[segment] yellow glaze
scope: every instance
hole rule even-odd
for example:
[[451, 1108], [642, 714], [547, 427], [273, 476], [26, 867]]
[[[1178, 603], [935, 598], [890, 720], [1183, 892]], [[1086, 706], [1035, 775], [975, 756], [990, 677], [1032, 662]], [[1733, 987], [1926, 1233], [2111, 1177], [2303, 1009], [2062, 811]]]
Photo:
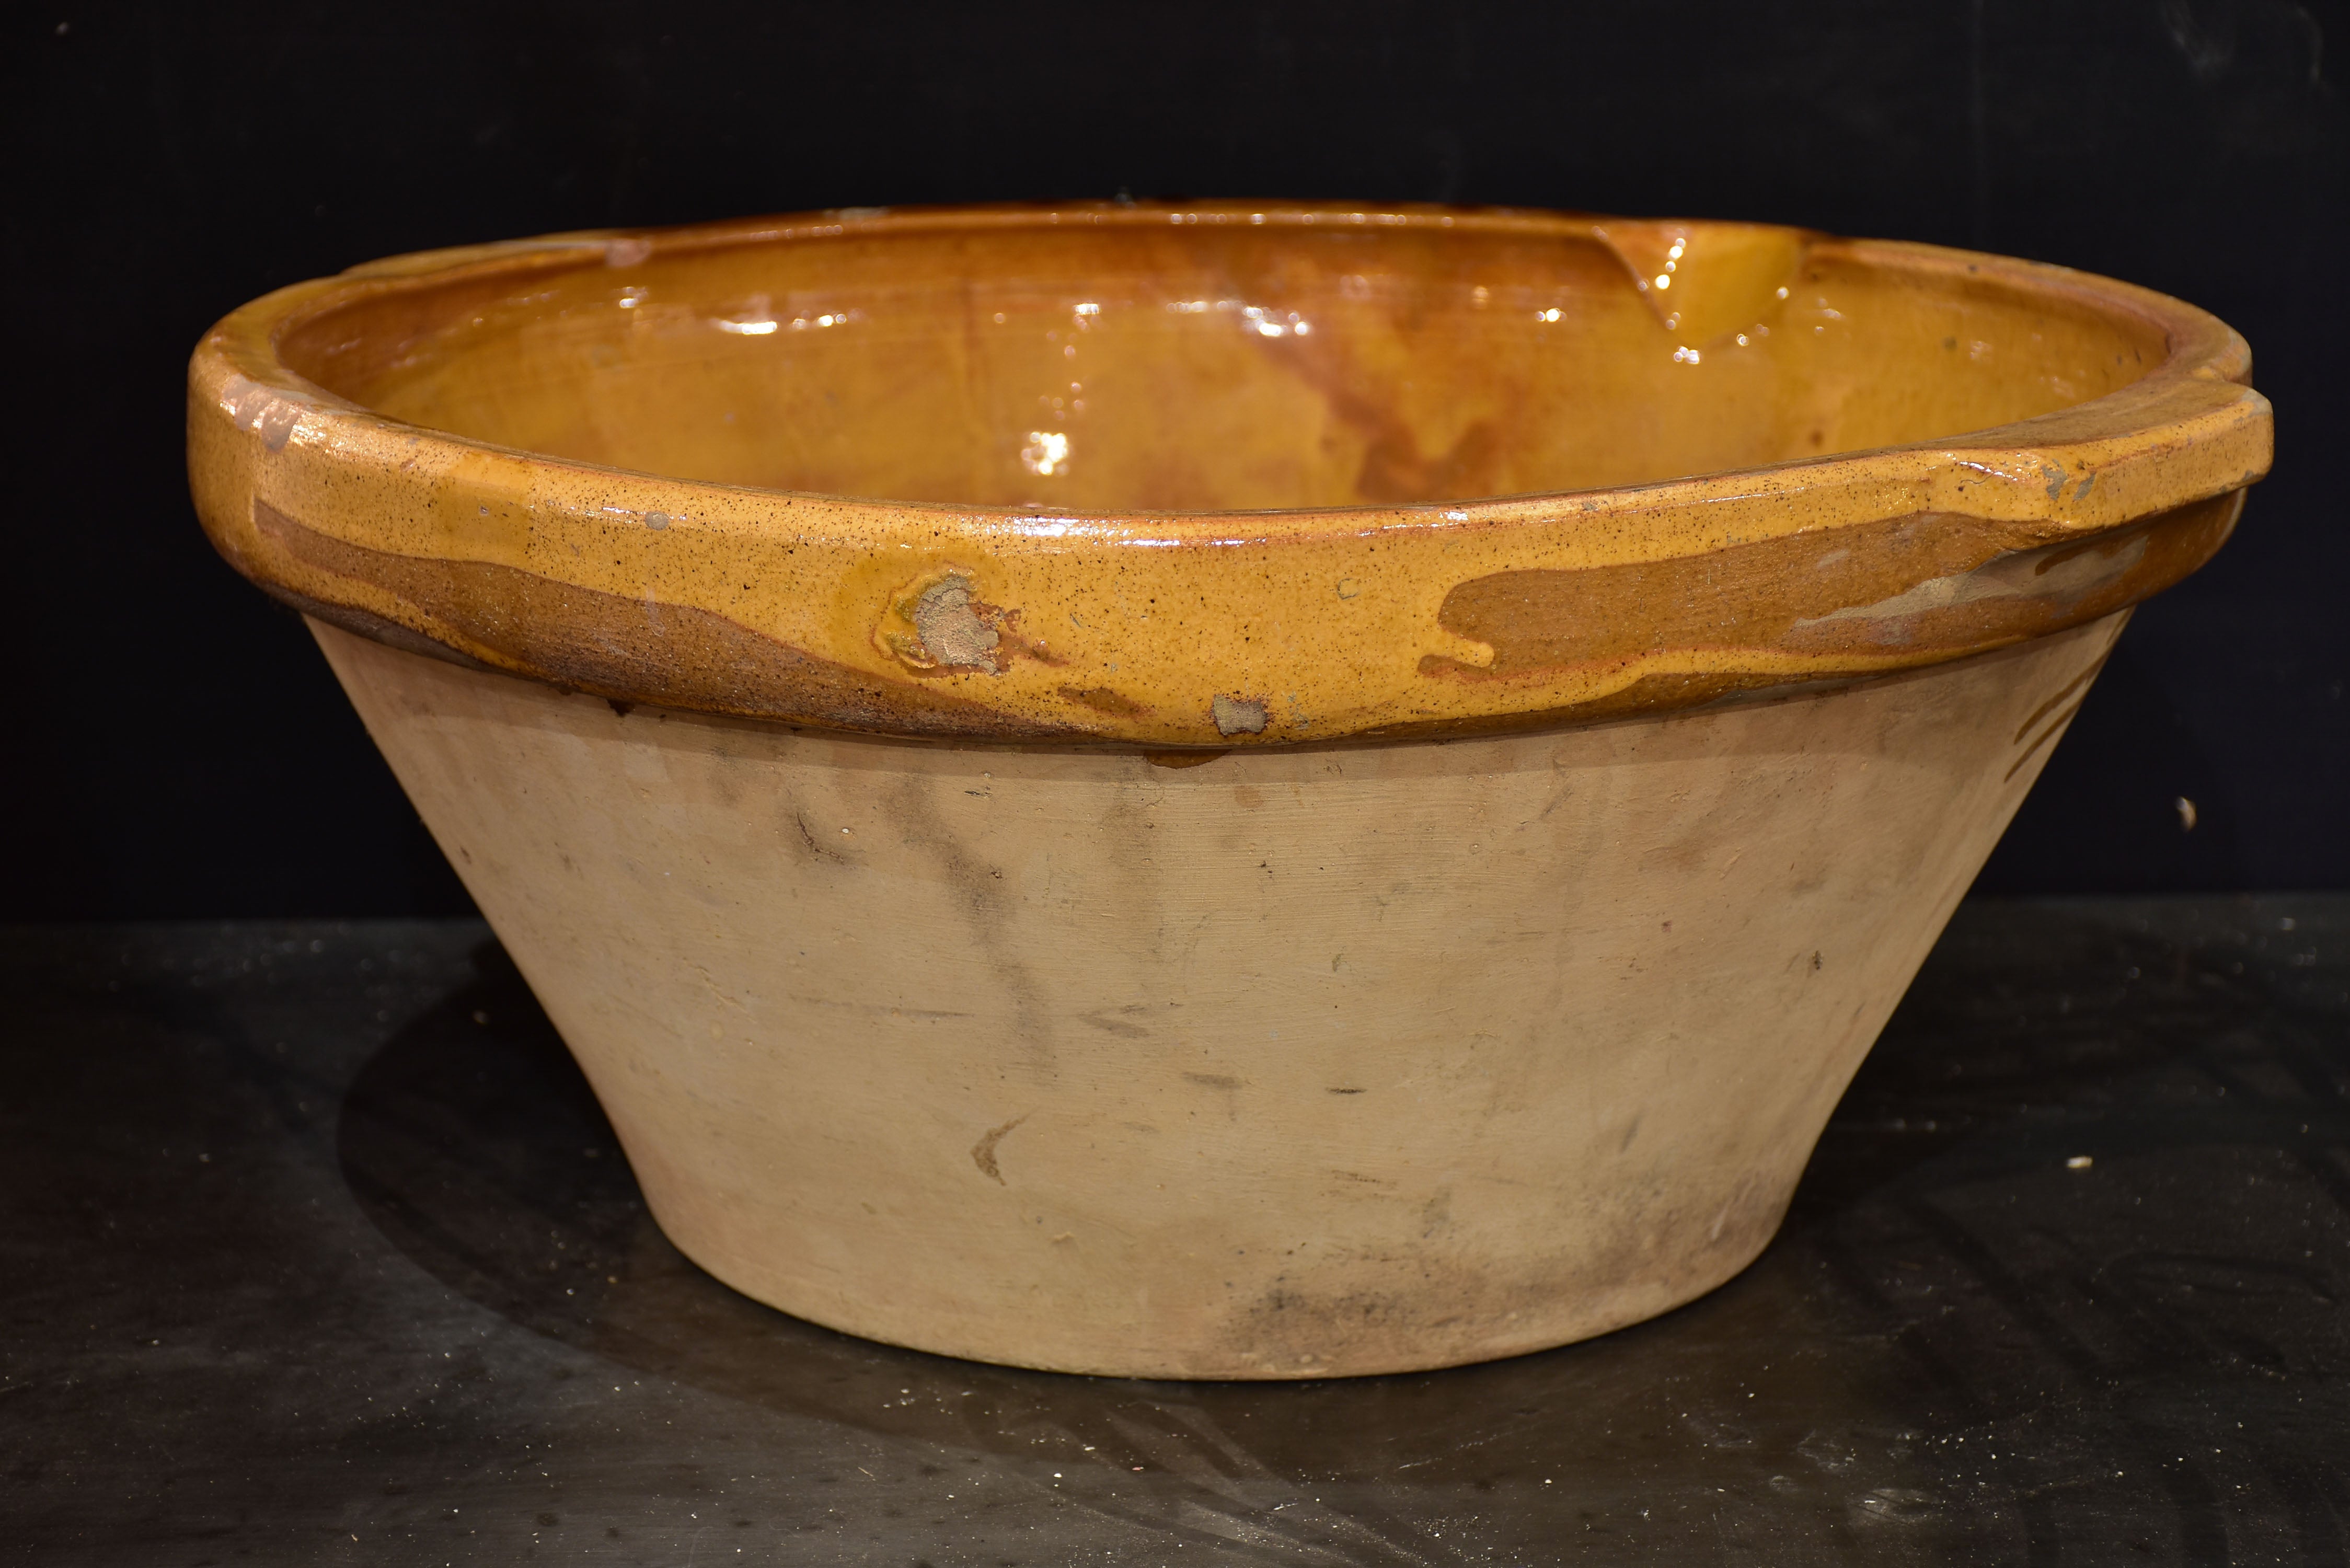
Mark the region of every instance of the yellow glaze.
[[191, 480], [210, 536], [246, 576], [319, 618], [388, 641], [631, 701], [876, 732], [1213, 748], [1516, 727], [1700, 704], [1738, 691], [1945, 661], [2099, 618], [2168, 586], [2218, 549], [2269, 460], [2271, 420], [2241, 339], [2209, 315], [2147, 291], [2047, 265], [1774, 227], [1500, 211], [1216, 203], [846, 212], [644, 233], [568, 235], [399, 258], [279, 291], [228, 317], [191, 363]]

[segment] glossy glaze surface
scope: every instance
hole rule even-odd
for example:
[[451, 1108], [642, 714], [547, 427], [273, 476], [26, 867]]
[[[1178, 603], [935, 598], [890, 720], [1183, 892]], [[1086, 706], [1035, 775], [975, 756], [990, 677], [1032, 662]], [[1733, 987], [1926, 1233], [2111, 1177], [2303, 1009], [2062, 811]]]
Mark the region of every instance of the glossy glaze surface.
[[631, 701], [893, 733], [1213, 747], [1523, 726], [1696, 704], [1745, 689], [1850, 677], [1971, 654], [2111, 614], [2192, 570], [2223, 542], [2270, 447], [2243, 342], [2202, 312], [2130, 286], [2018, 262], [1754, 225], [1640, 222], [1542, 213], [1211, 204], [842, 213], [640, 234], [572, 236], [403, 258], [277, 293], [224, 321], [192, 364], [191, 469], [205, 525], [233, 563], [285, 599], [365, 634]]
[[398, 297], [368, 296], [306, 321], [279, 345], [286, 366], [356, 402], [424, 427], [552, 456], [718, 483], [941, 504], [1121, 513], [1332, 508], [1600, 489], [1908, 441], [2011, 422], [2119, 389], [2161, 361], [2166, 345], [2154, 325], [1981, 284], [1920, 296], [1914, 278], [1825, 249], [1809, 258], [1794, 233], [1707, 224], [1630, 268], [1616, 246], [1648, 227], [1617, 223], [1575, 236], [1512, 225], [1121, 224], [1076, 236], [1014, 228], [920, 228], [807, 243], [654, 253], [635, 266], [569, 266], [459, 312], [411, 342]]

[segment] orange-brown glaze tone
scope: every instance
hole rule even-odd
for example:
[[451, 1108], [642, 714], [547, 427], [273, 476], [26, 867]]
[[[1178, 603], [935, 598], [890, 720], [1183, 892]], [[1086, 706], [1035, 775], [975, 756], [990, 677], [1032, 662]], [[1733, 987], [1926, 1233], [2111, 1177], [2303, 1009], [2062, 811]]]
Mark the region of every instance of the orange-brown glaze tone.
[[2126, 286], [2013, 261], [1755, 225], [1642, 222], [1525, 213], [1214, 204], [837, 213], [628, 235], [579, 235], [399, 259], [273, 294], [223, 322], [191, 365], [191, 470], [202, 514], [223, 554], [265, 587], [338, 624], [620, 700], [889, 733], [1215, 747], [1506, 728], [1701, 702], [1731, 691], [1934, 663], [2101, 618], [2174, 582], [2219, 547], [2269, 455], [2269, 419], [2241, 338], [2192, 307]]

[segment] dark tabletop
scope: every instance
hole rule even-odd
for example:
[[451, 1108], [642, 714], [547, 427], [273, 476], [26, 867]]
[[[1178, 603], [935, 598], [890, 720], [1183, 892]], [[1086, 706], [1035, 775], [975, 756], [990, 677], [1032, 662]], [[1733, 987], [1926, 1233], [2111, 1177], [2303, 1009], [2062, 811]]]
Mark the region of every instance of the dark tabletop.
[[460, 922], [14, 929], [0, 953], [0, 1560], [73, 1563], [1533, 1563], [1556, 1562], [2344, 1563], [2350, 1497], [2350, 897], [1971, 904], [1963, 909], [1829, 1126], [1779, 1240], [1738, 1280], [1655, 1322], [1563, 1350], [1442, 1374], [1291, 1385], [1188, 1385], [1071, 1378], [951, 1361], [841, 1337], [748, 1302], [684, 1262], [650, 1223], [606, 1123], [540, 1011], [484, 927]]

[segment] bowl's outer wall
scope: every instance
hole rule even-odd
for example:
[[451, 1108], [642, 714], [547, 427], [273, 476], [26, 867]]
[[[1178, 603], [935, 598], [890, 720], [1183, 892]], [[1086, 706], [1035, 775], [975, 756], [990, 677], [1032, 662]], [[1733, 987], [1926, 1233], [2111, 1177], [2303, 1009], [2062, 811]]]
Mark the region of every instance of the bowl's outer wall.
[[1401, 1371], [1530, 1351], [1648, 1317], [1721, 1282], [1767, 1244], [1830, 1109], [2075, 709], [2127, 612], [2016, 648], [1837, 689], [1571, 730], [1373, 745], [1238, 750], [1185, 768], [1092, 749], [896, 742], [635, 708], [420, 656], [314, 622], [319, 640], [385, 755], [588, 1074], [665, 1229], [689, 1255], [749, 1294], [826, 1324], [933, 1351], [1055, 1369], [1149, 1376], [1271, 1377]]
[[[1848, 329], [1909, 332], [1974, 289], [2043, 300], [2052, 318], [2110, 317], [2118, 341], [2161, 340], [2168, 358], [2117, 391], [2012, 425], [1944, 440], [1591, 493], [1274, 514], [1076, 515], [855, 500], [671, 479], [488, 445], [372, 413], [289, 369], [280, 339], [359, 301], [429, 337], [442, 298], [509, 295], [554, 272], [609, 271], [617, 286], [656, 257], [990, 225], [1077, 244], [1086, 230], [1170, 223], [1164, 208], [837, 214], [624, 236], [579, 236], [403, 259], [280, 292], [231, 317], [200, 347], [190, 369], [190, 474], [207, 531], [232, 564], [280, 597], [362, 634], [630, 701], [884, 733], [1235, 748], [1364, 736], [1461, 733], [1694, 706], [1743, 690], [1930, 664], [2100, 618], [2191, 572], [2227, 538], [2246, 486], [2267, 470], [2270, 421], [2241, 340], [2203, 312], [2142, 290], [2054, 268], [1926, 247], [1794, 236], [1797, 263], [1907, 279], [1909, 305]], [[1426, 210], [1387, 214], [1397, 231], [1500, 225], [1589, 240], [1594, 219]], [[1299, 231], [1354, 215], [1303, 206], [1263, 214]], [[1207, 205], [1186, 220], [1245, 224], [1250, 210]]]

